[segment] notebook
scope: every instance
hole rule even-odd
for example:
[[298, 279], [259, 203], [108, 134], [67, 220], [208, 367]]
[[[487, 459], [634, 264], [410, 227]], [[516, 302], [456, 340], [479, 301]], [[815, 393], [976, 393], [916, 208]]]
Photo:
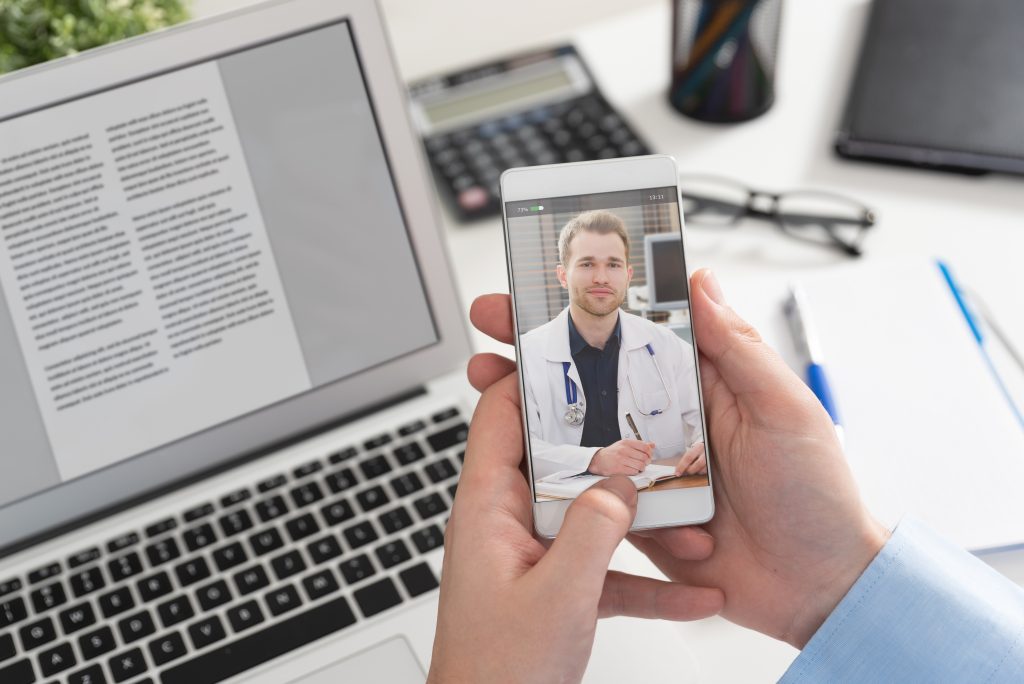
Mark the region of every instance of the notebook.
[[[536, 491], [539, 496], [560, 499], [572, 499], [577, 497], [590, 487], [605, 479], [603, 475], [581, 474], [577, 471], [565, 470], [553, 474], [538, 480], [536, 484]], [[676, 477], [674, 466], [651, 464], [642, 472], [630, 477], [638, 490], [645, 489], [660, 481]]]

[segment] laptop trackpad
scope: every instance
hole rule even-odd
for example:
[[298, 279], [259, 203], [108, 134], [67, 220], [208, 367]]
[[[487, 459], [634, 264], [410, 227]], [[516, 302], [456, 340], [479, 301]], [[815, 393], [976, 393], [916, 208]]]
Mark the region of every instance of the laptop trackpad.
[[292, 681], [298, 684], [336, 684], [340, 682], [378, 681], [399, 684], [424, 684], [426, 676], [418, 660], [404, 637], [394, 637], [303, 677]]

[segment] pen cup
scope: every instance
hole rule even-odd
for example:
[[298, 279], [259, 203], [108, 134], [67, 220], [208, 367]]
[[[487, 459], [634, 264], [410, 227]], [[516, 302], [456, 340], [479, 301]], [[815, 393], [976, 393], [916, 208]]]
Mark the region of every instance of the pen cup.
[[672, 76], [669, 97], [672, 106], [689, 117], [710, 122], [738, 122], [755, 118], [769, 109], [774, 102], [776, 61], [782, 0], [673, 0]]

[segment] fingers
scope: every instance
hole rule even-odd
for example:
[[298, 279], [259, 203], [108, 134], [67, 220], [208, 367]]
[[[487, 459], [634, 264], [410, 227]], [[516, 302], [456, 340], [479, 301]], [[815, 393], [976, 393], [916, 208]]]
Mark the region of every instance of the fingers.
[[702, 443], [697, 443], [690, 447], [682, 456], [675, 469], [676, 475], [685, 474], [692, 474], [694, 472], [694, 466], [699, 464], [704, 454], [704, 448]]
[[539, 582], [548, 582], [587, 597], [600, 595], [612, 554], [626, 534], [635, 516], [637, 493], [633, 483], [622, 477], [612, 477], [589, 488], [568, 508], [558, 535], [548, 552], [536, 567]]
[[599, 606], [599, 617], [626, 616], [653, 619], [663, 619], [679, 621], [701, 619], [720, 613], [724, 605], [724, 594], [719, 588], [695, 587], [612, 571], [607, 573]]
[[648, 552], [649, 544], [653, 543], [676, 559], [687, 561], [702, 561], [710, 557], [714, 550], [715, 542], [713, 537], [702, 528], [698, 526], [688, 526], [656, 529], [634, 532], [629, 535], [629, 541], [642, 551]]
[[467, 370], [468, 379], [475, 389], [482, 392], [499, 380], [510, 374], [515, 372], [516, 368], [515, 362], [501, 355], [490, 353], [479, 353], [470, 358]]
[[513, 328], [510, 296], [503, 294], [487, 294], [476, 298], [470, 308], [470, 319], [474, 326], [482, 332], [499, 341], [509, 344], [513, 344]]
[[460, 481], [460, 497], [464, 499], [481, 496], [488, 501], [493, 501], [498, 493], [507, 488], [527, 486], [519, 468], [523, 455], [523, 435], [519, 401], [519, 388], [517, 376], [513, 373], [492, 384], [480, 398], [471, 423], [463, 472]]

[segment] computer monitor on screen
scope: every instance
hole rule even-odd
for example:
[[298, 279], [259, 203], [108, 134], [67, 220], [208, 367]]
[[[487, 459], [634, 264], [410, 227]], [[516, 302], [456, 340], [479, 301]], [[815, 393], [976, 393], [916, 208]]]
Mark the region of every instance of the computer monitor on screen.
[[688, 308], [686, 284], [686, 272], [681, 245], [681, 235], [674, 233], [648, 234], [644, 236], [644, 254], [648, 293], [648, 310], [668, 311]]

